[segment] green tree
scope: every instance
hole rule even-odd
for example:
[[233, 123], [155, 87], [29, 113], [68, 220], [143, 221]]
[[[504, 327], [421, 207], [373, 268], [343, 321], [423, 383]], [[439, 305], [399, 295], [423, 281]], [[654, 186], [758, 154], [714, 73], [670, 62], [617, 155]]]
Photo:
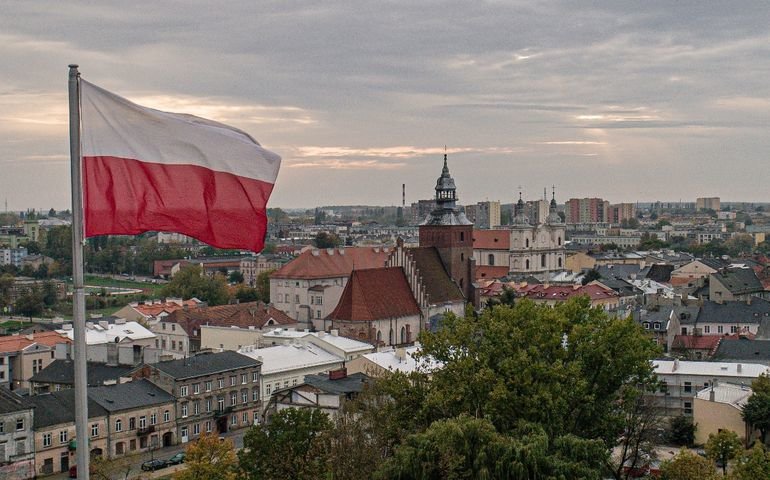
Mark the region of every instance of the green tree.
[[656, 227], [657, 230], [663, 230], [661, 229], [665, 226], [670, 226], [672, 225], [671, 222], [665, 219], [662, 219], [657, 222]]
[[515, 303], [516, 299], [516, 291], [506, 285], [505, 284], [499, 298], [492, 298], [487, 302], [486, 307], [489, 308], [493, 308], [498, 305], [504, 305], [509, 307], [513, 307]]
[[723, 475], [726, 475], [728, 462], [736, 457], [743, 449], [737, 433], [730, 430], [721, 430], [716, 434], [710, 434], [705, 447], [707, 456], [722, 466]]
[[624, 388], [630, 385], [644, 385], [653, 383], [650, 361], [659, 351], [640, 326], [629, 319], [612, 319], [600, 309], [591, 308], [588, 297], [580, 297], [553, 308], [538, 305], [526, 300], [518, 301], [513, 308], [486, 310], [476, 319], [446, 315], [442, 330], [434, 333], [426, 332], [421, 336], [422, 353], [444, 364], [442, 369], [433, 372], [422, 407], [428, 412], [446, 418], [464, 414], [488, 418], [499, 432], [506, 434], [524, 420], [542, 427], [554, 446], [569, 435], [577, 441], [602, 440], [608, 449], [614, 447], [623, 424], [623, 413], [618, 407]]
[[[659, 442], [658, 433], [663, 422], [662, 410], [645, 401], [643, 397], [646, 392], [633, 386], [627, 386], [624, 391], [618, 404], [623, 416], [623, 432], [618, 446], [613, 451], [608, 467], [613, 477], [618, 480], [626, 480], [634, 470], [644, 467], [655, 444]], [[632, 471], [623, 471], [626, 466]]]
[[28, 317], [40, 316], [43, 312], [44, 308], [44, 297], [40, 288], [34, 285], [29, 291], [19, 296], [16, 301], [14, 307], [14, 311]]
[[731, 480], [745, 480], [770, 479], [770, 452], [767, 452], [762, 444], [757, 443], [752, 449], [746, 452], [741, 456], [740, 460], [735, 463], [733, 470], [730, 476]]
[[724, 242], [724, 246], [725, 246], [729, 255], [734, 257], [742, 255], [747, 255], [752, 253], [754, 246], [754, 241], [752, 236], [748, 234], [740, 234], [732, 237]]
[[647, 232], [642, 234], [640, 239], [639, 250], [655, 250], [668, 247], [668, 243]]
[[244, 278], [243, 274], [239, 271], [237, 270], [233, 270], [228, 276], [228, 281], [231, 283], [237, 284], [241, 284], [244, 282]]
[[11, 289], [14, 283], [14, 277], [10, 274], [5, 273], [0, 276], [0, 310], [11, 304], [10, 295]]
[[589, 269], [585, 274], [581, 282], [583, 284], [581, 285], [586, 285], [591, 282], [597, 280], [601, 279], [601, 274], [595, 269]]
[[322, 231], [317, 234], [314, 240], [314, 245], [318, 248], [335, 248], [342, 245], [342, 241], [336, 234], [328, 232]]
[[681, 416], [670, 418], [668, 433], [668, 440], [672, 443], [679, 446], [689, 446], [693, 444], [695, 436], [696, 427], [693, 422], [691, 417]]
[[715, 480], [718, 478], [713, 465], [708, 459], [699, 456], [683, 448], [678, 454], [671, 459], [664, 462], [661, 466], [661, 480]]
[[238, 461], [233, 444], [229, 439], [221, 440], [215, 435], [203, 433], [198, 440], [187, 447], [185, 462], [186, 468], [174, 474], [174, 480], [235, 480], [238, 476]]
[[258, 299], [266, 303], [270, 303], [270, 276], [276, 270], [270, 270], [262, 272], [257, 275], [255, 287], [258, 293]]
[[272, 415], [268, 424], [253, 426], [244, 437], [244, 448], [238, 454], [240, 468], [243, 478], [253, 480], [290, 479], [294, 480], [323, 478], [329, 450], [329, 434], [332, 429], [332, 424], [327, 415], [319, 410], [313, 409], [299, 409], [289, 408]]
[[220, 275], [216, 275], [212, 277], [204, 275], [201, 267], [196, 265], [188, 265], [180, 270], [162, 290], [164, 296], [179, 297], [185, 299], [189, 299], [194, 297], [207, 302], [211, 305], [217, 305], [226, 304], [230, 298], [224, 278]]
[[743, 420], [755, 428], [760, 430], [761, 443], [765, 444], [767, 435], [770, 430], [770, 377], [763, 374], [752, 382], [752, 394], [745, 405], [743, 406], [742, 413]]

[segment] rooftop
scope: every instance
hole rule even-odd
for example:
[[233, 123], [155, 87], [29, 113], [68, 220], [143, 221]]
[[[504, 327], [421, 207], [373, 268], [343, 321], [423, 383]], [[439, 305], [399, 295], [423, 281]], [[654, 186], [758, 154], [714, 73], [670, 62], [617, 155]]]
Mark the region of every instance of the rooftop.
[[[74, 365], [73, 360], [66, 360], [58, 359], [51, 362], [48, 366], [31, 377], [30, 381], [34, 383], [49, 383], [70, 385], [74, 385]], [[96, 386], [103, 385], [105, 381], [110, 381], [117, 380], [122, 376], [128, 376], [134, 367], [112, 366], [101, 363], [87, 362], [87, 382], [89, 386]]]
[[414, 261], [418, 269], [427, 293], [431, 304], [436, 304], [448, 302], [463, 301], [464, 297], [458, 286], [451, 278], [446, 269], [436, 248], [432, 247], [415, 247], [406, 249]]
[[510, 238], [511, 234], [510, 230], [481, 230], [473, 229], [473, 249], [490, 250], [510, 250]]
[[368, 343], [338, 335], [337, 329], [330, 332], [317, 332], [301, 331], [294, 329], [286, 329], [278, 328], [262, 334], [265, 340], [294, 338], [298, 339], [312, 337], [318, 342], [327, 343], [347, 353], [352, 353], [371, 350], [375, 347]]
[[174, 402], [175, 398], [170, 394], [145, 379], [140, 379], [129, 382], [112, 385], [96, 387], [88, 389], [88, 396], [106, 410], [110, 412], [114, 412], [151, 406], [161, 404]]
[[[89, 345], [95, 345], [109, 343], [118, 343], [127, 339], [132, 340], [139, 340], [155, 338], [155, 334], [137, 322], [131, 321], [123, 321], [119, 320], [114, 323], [108, 323], [107, 321], [95, 322], [86, 322], [86, 343]], [[64, 324], [62, 329], [55, 331], [66, 336], [72, 341], [74, 337], [74, 331], [71, 324]]]
[[410, 347], [383, 350], [364, 355], [365, 358], [383, 369], [394, 372], [410, 373], [416, 371], [424, 371], [429, 372], [439, 368], [443, 365], [435, 361], [423, 358], [419, 359], [414, 357], [420, 350], [421, 346], [417, 344]]
[[13, 335], [0, 337], [0, 353], [8, 353], [21, 351], [33, 344], [43, 345], [51, 347], [63, 343], [70, 343], [71, 340], [56, 331], [47, 331], [34, 334], [20, 335]]
[[338, 379], [330, 379], [328, 374], [305, 375], [304, 383], [324, 392], [334, 394], [341, 395], [361, 392], [366, 384], [366, 382], [370, 380], [369, 376], [363, 373], [354, 373]]
[[307, 250], [272, 274], [271, 278], [302, 279], [310, 279], [348, 277], [354, 269], [363, 269], [384, 267], [391, 250], [387, 248], [371, 247], [347, 247], [335, 249], [311, 249]]
[[351, 274], [350, 279], [347, 283], [338, 304], [328, 318], [334, 320], [361, 321], [369, 321], [420, 315], [421, 311], [415, 299], [401, 267], [386, 267], [362, 270], [354, 270]]
[[713, 362], [695, 361], [683, 361], [653, 360], [653, 368], [657, 374], [671, 374], [700, 376], [721, 377], [727, 376], [750, 379], [755, 378], [764, 373], [770, 371], [769, 366], [752, 363]]
[[[61, 391], [31, 396], [26, 399], [35, 407], [33, 418], [34, 429], [36, 429], [75, 422], [75, 389], [66, 389]], [[106, 410], [89, 397], [88, 400], [88, 417], [92, 418], [107, 416]]]
[[296, 321], [292, 319], [282, 311], [270, 305], [259, 302], [242, 303], [216, 306], [211, 307], [207, 306], [177, 310], [161, 319], [161, 323], [177, 323], [191, 337], [199, 337], [200, 327], [204, 325], [248, 328], [249, 327], [262, 328], [266, 326], [295, 325]]
[[714, 386], [702, 389], [696, 393], [696, 398], [700, 400], [711, 401], [711, 394], [714, 393], [714, 402], [728, 404], [740, 410], [747, 403], [748, 399], [753, 393], [751, 388], [747, 386], [728, 383], [721, 383], [717, 382]]
[[732, 294], [737, 295], [759, 292], [763, 291], [764, 288], [753, 269], [747, 268], [736, 268], [734, 269], [725, 269], [711, 275], [712, 281], [717, 280], [727, 288]]
[[233, 351], [224, 351], [217, 353], [211, 353], [199, 354], [194, 356], [151, 364], [151, 366], [169, 375], [177, 380], [199, 377], [235, 370], [241, 368], [255, 367], [261, 363], [252, 358]]
[[312, 344], [297, 344], [286, 344], [258, 349], [250, 346], [241, 348], [238, 353], [249, 358], [262, 362], [262, 375], [268, 375], [280, 372], [327, 365], [330, 366], [341, 363], [344, 359]]

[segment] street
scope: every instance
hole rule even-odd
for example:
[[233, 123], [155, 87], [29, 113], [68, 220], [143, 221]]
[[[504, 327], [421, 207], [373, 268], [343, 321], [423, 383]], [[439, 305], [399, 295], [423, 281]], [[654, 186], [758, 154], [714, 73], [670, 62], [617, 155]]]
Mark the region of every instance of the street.
[[[139, 454], [129, 457], [131, 460], [131, 470], [128, 477], [129, 479], [136, 478], [142, 475], [146, 478], [158, 478], [167, 476], [184, 467], [183, 465], [172, 466], [157, 470], [154, 472], [143, 472], [140, 467], [146, 461], [157, 458], [163, 459], [167, 459], [180, 452], [184, 452], [188, 444], [169, 447]], [[234, 432], [230, 432], [220, 435], [232, 441], [237, 451], [243, 447], [243, 437], [248, 429], [241, 429]], [[68, 473], [64, 472], [44, 477], [38, 477], [53, 480], [62, 480], [69, 479]], [[124, 479], [123, 475], [116, 474], [115, 479]]]

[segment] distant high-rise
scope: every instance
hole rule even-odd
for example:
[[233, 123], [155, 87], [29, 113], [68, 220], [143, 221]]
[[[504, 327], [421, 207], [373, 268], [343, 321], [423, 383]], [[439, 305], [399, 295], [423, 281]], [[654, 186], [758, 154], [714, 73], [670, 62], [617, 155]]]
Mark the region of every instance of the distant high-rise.
[[606, 223], [610, 222], [609, 215], [609, 202], [599, 198], [581, 198], [583, 199], [572, 198], [566, 202], [565, 206], [566, 222], [571, 224], [590, 223]]
[[494, 228], [501, 225], [501, 207], [499, 201], [485, 201], [472, 205], [467, 205], [465, 208], [465, 212], [468, 219], [478, 228], [485, 229]]
[[704, 197], [696, 199], [696, 211], [706, 210], [710, 209], [716, 211], [720, 211], [721, 204], [720, 197]]

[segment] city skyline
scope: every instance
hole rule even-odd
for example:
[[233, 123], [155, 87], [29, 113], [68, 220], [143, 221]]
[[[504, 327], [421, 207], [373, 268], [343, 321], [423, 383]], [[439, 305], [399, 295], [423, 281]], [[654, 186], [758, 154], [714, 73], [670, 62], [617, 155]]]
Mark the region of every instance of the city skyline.
[[577, 10], [568, 3], [373, 3], [356, 9], [345, 3], [303, 4], [233, 2], [220, 9], [205, 1], [182, 5], [138, 2], [130, 12], [110, 4], [36, 2], [4, 4], [0, 50], [6, 67], [0, 76], [0, 193], [11, 211], [31, 207], [69, 209], [69, 171], [65, 65], [79, 62], [84, 78], [145, 106], [203, 116], [239, 127], [285, 159], [269, 206], [290, 208], [349, 204], [401, 205], [401, 184], [406, 182], [407, 204], [430, 197], [445, 150], [463, 205], [485, 200], [515, 201], [520, 184], [527, 199], [541, 198], [543, 186], [555, 185], [559, 204], [572, 197], [603, 197], [611, 202], [672, 201], [718, 196], [727, 201], [770, 201], [763, 172], [770, 140], [765, 131], [770, 115], [770, 88], [764, 80], [770, 67], [769, 11], [760, 3], [726, 4], [597, 2]]

